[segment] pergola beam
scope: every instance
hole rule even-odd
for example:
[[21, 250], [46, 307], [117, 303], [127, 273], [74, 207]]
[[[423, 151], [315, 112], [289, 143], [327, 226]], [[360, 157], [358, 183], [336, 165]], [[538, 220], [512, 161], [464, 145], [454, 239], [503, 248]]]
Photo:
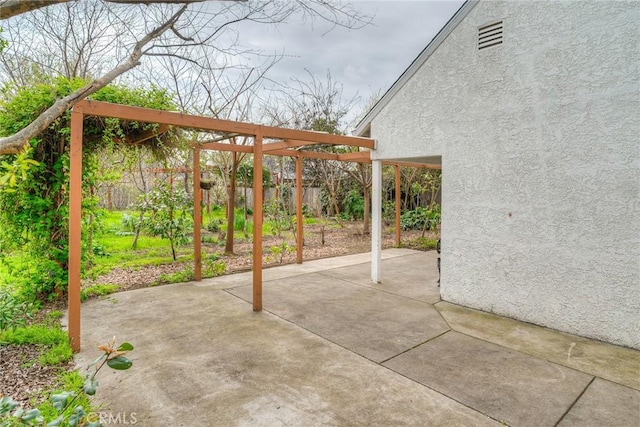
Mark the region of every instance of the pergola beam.
[[348, 161], [364, 163], [371, 163], [370, 152], [368, 151], [358, 151], [360, 152], [346, 153], [342, 153], [338, 154], [338, 160], [343, 161]]
[[383, 165], [394, 166], [406, 167], [415, 168], [422, 168], [438, 170], [442, 170], [442, 165], [436, 164], [432, 164], [413, 162], [403, 161], [383, 160]]
[[329, 160], [338, 160], [338, 155], [334, 153], [319, 152], [299, 150], [288, 150], [283, 149], [271, 151], [265, 154], [271, 155], [286, 156], [295, 157], [300, 156], [304, 158], [313, 158]]
[[228, 144], [221, 143], [217, 142], [209, 142], [199, 145], [199, 149], [213, 150], [231, 152], [236, 152], [253, 153], [253, 146], [244, 145]]
[[87, 115], [125, 119], [153, 123], [159, 123], [188, 128], [232, 133], [253, 136], [260, 134], [265, 139], [297, 140], [301, 142], [305, 141], [311, 144], [345, 145], [374, 149], [374, 141], [368, 138], [340, 135], [305, 130], [289, 129], [243, 122], [239, 122], [208, 117], [196, 116], [173, 112], [87, 100], [83, 100], [76, 104]]
[[294, 140], [285, 140], [283, 141], [271, 143], [264, 145], [263, 150], [266, 153], [279, 150], [298, 147], [303, 146], [310, 145], [310, 141]]

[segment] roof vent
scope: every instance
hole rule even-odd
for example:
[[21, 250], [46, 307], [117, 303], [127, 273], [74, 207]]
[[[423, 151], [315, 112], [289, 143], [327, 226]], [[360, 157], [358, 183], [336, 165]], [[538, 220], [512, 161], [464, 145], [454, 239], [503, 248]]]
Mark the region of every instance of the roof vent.
[[480, 50], [497, 45], [502, 44], [503, 38], [503, 21], [499, 21], [479, 28], [478, 33], [478, 50]]

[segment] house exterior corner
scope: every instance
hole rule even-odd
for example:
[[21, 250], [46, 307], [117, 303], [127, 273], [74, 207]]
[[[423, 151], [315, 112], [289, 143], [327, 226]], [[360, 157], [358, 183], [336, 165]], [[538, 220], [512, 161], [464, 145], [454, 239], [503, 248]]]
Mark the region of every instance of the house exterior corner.
[[[481, 1], [472, 7], [407, 80], [390, 95], [366, 125], [378, 143], [374, 159], [441, 158], [443, 171], [442, 216], [442, 266], [441, 295], [444, 300], [575, 334], [640, 349], [640, 25], [640, 2], [599, 2], [589, 0], [578, 2], [517, 2]], [[501, 25], [500, 43], [479, 49], [483, 27]]]

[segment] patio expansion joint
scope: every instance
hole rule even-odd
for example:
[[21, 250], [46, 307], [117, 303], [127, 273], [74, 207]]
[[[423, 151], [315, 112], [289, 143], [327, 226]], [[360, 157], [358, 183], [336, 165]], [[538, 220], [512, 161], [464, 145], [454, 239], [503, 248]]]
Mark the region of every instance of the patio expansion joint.
[[562, 421], [566, 416], [573, 408], [586, 392], [595, 380], [598, 377], [592, 376], [591, 380], [588, 383], [581, 392], [562, 415], [559, 419], [554, 425], [555, 426], [556, 426], [562, 422]]
[[[421, 299], [409, 297], [405, 295], [401, 295], [384, 289], [380, 289], [374, 286], [377, 284], [375, 284], [363, 285], [363, 284], [353, 281], [343, 277], [337, 278], [334, 276], [324, 274], [323, 271], [318, 271], [313, 274], [318, 274], [332, 279], [341, 281], [350, 285], [353, 285], [361, 288], [368, 289], [380, 292], [418, 302], [430, 305], [435, 306], [436, 303], [432, 303]], [[440, 316], [448, 325], [448, 323], [442, 316], [438, 310], [436, 310]], [[441, 299], [437, 302], [441, 302]]]
[[375, 362], [381, 365], [387, 362], [408, 352], [412, 350], [438, 338], [452, 331], [451, 327], [448, 330], [441, 333], [429, 339], [419, 343], [399, 353], [379, 362]]

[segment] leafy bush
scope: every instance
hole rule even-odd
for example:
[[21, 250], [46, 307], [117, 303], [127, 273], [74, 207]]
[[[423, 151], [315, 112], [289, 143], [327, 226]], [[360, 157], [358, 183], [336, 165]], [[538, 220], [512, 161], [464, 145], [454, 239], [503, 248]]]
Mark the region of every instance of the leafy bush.
[[147, 230], [153, 235], [162, 237], [169, 240], [172, 254], [174, 261], [177, 260], [177, 246], [188, 243], [193, 226], [191, 201], [184, 189], [178, 188], [173, 188], [167, 183], [161, 183], [152, 190], [145, 199], [140, 202], [138, 208], [144, 211], [150, 211], [151, 215], [145, 218], [143, 226]]
[[417, 207], [416, 209], [406, 212], [401, 215], [401, 226], [402, 230], [407, 230], [411, 229], [418, 230], [435, 230], [441, 219], [440, 205], [434, 205], [433, 209], [428, 209], [421, 207]]
[[346, 219], [362, 219], [364, 216], [364, 197], [357, 188], [353, 188], [348, 192], [343, 200], [343, 213], [346, 217]]

